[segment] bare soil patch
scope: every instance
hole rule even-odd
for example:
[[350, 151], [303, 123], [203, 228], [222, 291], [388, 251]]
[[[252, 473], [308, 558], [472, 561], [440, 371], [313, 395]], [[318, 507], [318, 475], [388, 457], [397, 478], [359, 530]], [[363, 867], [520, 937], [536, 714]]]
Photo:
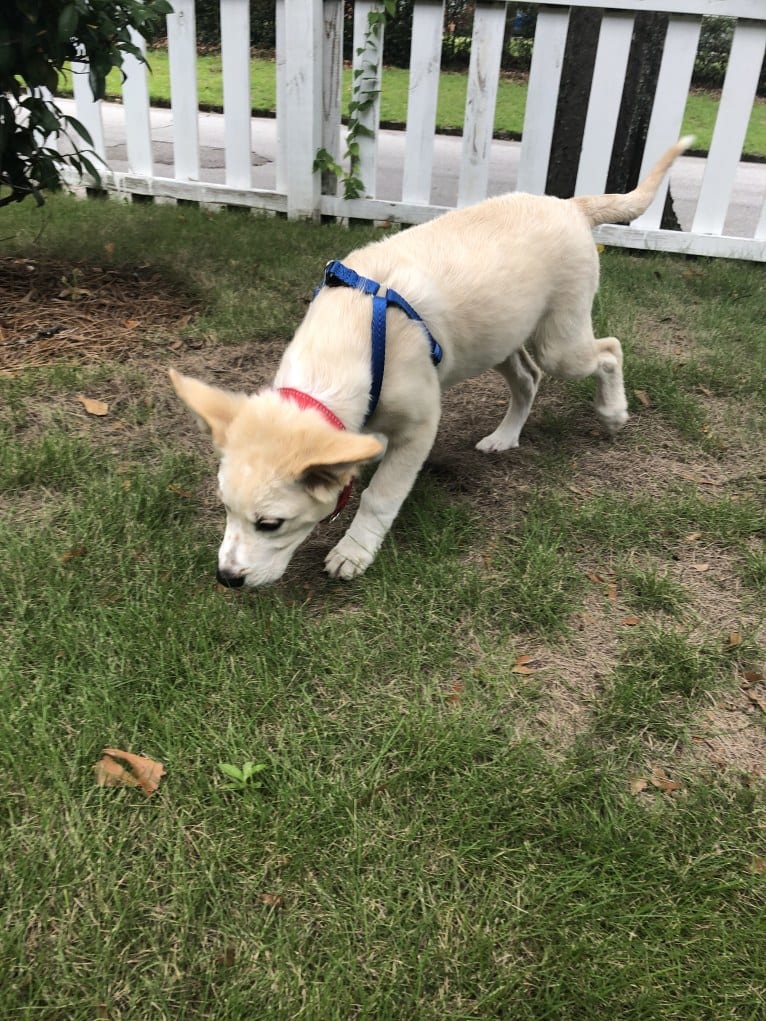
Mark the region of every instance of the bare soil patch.
[[147, 267], [125, 269], [84, 263], [61, 263], [53, 260], [2, 258], [0, 262], [2, 304], [0, 308], [0, 370], [9, 371], [45, 366], [64, 361], [86, 364], [106, 359], [124, 361], [146, 352], [146, 345], [159, 336], [166, 340], [170, 331], [188, 324], [190, 317], [196, 310], [196, 302], [154, 269]]

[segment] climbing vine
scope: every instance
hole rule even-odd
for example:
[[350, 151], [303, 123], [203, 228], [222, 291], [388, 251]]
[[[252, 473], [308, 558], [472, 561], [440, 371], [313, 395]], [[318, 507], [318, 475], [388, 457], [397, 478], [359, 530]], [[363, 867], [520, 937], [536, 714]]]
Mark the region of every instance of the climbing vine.
[[382, 8], [368, 12], [364, 43], [355, 51], [360, 60], [353, 74], [352, 95], [348, 110], [346, 149], [343, 160], [348, 162], [348, 169], [337, 162], [328, 150], [321, 148], [317, 151], [313, 166], [314, 172], [328, 172], [334, 174], [343, 184], [343, 192], [346, 200], [364, 197], [365, 187], [360, 175], [360, 157], [359, 138], [364, 137], [373, 137], [373, 133], [362, 121], [362, 116], [371, 109], [379, 94], [378, 79], [379, 68], [377, 58], [381, 34], [386, 25], [396, 14], [396, 0], [382, 0]]

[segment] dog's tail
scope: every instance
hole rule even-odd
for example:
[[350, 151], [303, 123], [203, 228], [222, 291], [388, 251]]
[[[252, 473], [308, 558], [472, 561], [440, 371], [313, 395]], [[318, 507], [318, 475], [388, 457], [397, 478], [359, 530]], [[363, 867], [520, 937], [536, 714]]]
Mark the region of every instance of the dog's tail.
[[676, 158], [694, 142], [694, 136], [689, 135], [682, 138], [665, 152], [649, 173], [634, 190], [626, 194], [609, 194], [597, 196], [581, 196], [571, 199], [583, 212], [592, 226], [607, 223], [628, 223], [644, 213], [651, 203], [666, 173]]

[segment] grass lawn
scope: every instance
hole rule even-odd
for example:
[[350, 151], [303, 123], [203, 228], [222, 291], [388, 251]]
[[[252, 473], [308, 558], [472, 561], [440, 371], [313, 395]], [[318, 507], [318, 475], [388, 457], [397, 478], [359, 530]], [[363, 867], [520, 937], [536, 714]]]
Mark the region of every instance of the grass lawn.
[[[3, 209], [0, 243], [0, 431], [0, 614], [0, 811], [0, 1016], [11, 1019], [142, 1021], [349, 1021], [575, 1021], [756, 1021], [766, 1016], [766, 860], [764, 667], [766, 363], [762, 266], [605, 250], [596, 326], [623, 339], [633, 419], [614, 442], [601, 435], [590, 407], [591, 385], [544, 382], [519, 450], [490, 458], [471, 449], [503, 414], [503, 385], [489, 375], [450, 392], [435, 449], [376, 563], [349, 586], [323, 577], [320, 564], [345, 522], [320, 527], [279, 584], [258, 592], [224, 591], [213, 580], [223, 514], [215, 501], [214, 456], [167, 385], [169, 365], [239, 389], [267, 382], [327, 260], [378, 233], [188, 208], [58, 199]], [[92, 766], [108, 745], [155, 757], [168, 769], [156, 795], [95, 785]], [[218, 763], [265, 767], [243, 789], [230, 791]], [[82, 396], [108, 405], [104, 415], [88, 414]]]
[[[495, 133], [517, 138], [521, 136], [527, 89], [525, 79], [503, 78], [499, 84], [495, 121]], [[438, 131], [462, 129], [466, 96], [467, 74], [454, 72], [444, 72], [441, 77], [437, 113]], [[689, 96], [683, 126], [683, 132], [696, 134], [698, 148], [707, 150], [710, 144], [718, 106], [718, 97], [715, 93], [695, 92]], [[381, 122], [400, 125], [406, 122], [409, 73], [406, 69], [384, 68], [381, 96]], [[253, 110], [259, 113], [275, 111], [275, 61], [254, 58], [251, 62], [251, 101]], [[198, 95], [200, 104], [211, 109], [222, 109], [222, 65], [220, 55], [201, 55], [198, 59]], [[167, 52], [162, 49], [149, 53], [151, 70], [150, 93], [153, 102], [167, 104], [170, 99], [170, 79]], [[766, 157], [766, 101], [758, 100], [753, 110], [744, 148], [745, 154]], [[114, 70], [109, 80], [109, 96], [120, 97], [120, 73]], [[351, 95], [351, 70], [344, 70], [344, 90], [347, 104]]]

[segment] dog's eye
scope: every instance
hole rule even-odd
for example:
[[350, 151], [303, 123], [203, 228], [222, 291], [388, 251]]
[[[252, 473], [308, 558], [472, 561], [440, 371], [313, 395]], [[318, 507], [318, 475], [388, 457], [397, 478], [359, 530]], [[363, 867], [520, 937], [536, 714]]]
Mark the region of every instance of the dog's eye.
[[257, 531], [264, 531], [268, 532], [275, 531], [280, 528], [283, 523], [284, 519], [274, 518], [261, 518], [254, 521], [254, 526]]

